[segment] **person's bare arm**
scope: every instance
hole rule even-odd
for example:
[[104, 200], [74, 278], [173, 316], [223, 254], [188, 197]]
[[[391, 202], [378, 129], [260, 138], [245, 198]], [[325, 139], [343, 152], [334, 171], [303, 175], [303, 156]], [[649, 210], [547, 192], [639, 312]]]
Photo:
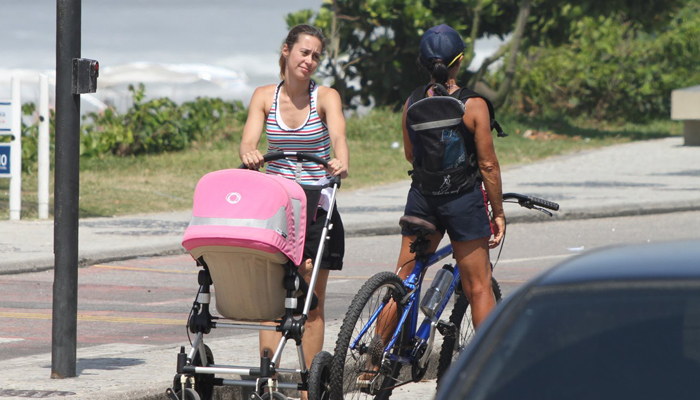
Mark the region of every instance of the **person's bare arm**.
[[479, 168], [482, 176], [484, 185], [492, 211], [494, 226], [494, 237], [490, 243], [490, 247], [496, 247], [502, 239], [505, 231], [505, 219], [502, 201], [502, 185], [500, 167], [496, 154], [491, 133], [490, 116], [486, 102], [480, 98], [471, 98], [465, 103], [466, 111], [463, 119], [465, 124], [474, 134]]
[[349, 151], [346, 136], [346, 124], [342, 109], [342, 102], [338, 93], [335, 89], [324, 87], [319, 87], [319, 110], [324, 118], [329, 131], [334, 158], [329, 163], [328, 172], [332, 175], [339, 175], [344, 179], [348, 176], [349, 170]]
[[256, 89], [252, 96], [248, 111], [248, 116], [243, 131], [241, 143], [239, 149], [239, 155], [242, 161], [248, 168], [255, 169], [261, 168], [264, 164], [263, 156], [258, 149], [259, 142], [262, 134], [267, 112], [265, 103], [268, 97], [273, 96], [269, 86], [264, 86]]

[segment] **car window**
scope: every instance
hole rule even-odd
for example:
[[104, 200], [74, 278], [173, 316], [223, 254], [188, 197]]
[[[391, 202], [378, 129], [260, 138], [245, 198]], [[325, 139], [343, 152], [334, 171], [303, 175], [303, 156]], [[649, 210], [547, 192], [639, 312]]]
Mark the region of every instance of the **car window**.
[[533, 296], [492, 351], [479, 376], [473, 389], [478, 399], [516, 399], [520, 398], [545, 399], [672, 399], [692, 394], [693, 399], [700, 395], [700, 306], [700, 292], [698, 288], [667, 286], [661, 288], [617, 286], [595, 289], [547, 290]]

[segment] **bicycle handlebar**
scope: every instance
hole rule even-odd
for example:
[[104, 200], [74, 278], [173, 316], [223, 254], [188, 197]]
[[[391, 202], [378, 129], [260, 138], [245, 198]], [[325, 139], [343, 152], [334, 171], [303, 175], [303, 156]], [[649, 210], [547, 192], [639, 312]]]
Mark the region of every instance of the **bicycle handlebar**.
[[528, 208], [532, 208], [535, 206], [546, 208], [554, 211], [558, 211], [560, 207], [558, 203], [531, 196], [515, 193], [504, 193], [502, 197], [504, 201], [507, 200], [514, 199], [523, 207]]

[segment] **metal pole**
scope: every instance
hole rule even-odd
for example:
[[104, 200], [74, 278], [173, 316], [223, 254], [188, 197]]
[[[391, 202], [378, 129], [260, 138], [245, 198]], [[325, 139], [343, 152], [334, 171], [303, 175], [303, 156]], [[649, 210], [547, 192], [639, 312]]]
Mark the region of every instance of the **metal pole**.
[[10, 215], [10, 220], [20, 220], [21, 214], [21, 194], [22, 172], [22, 156], [21, 139], [22, 135], [21, 128], [21, 111], [20, 80], [16, 78], [12, 78], [11, 82], [12, 100], [12, 122], [11, 130], [12, 134], [11, 147], [12, 156], [10, 161], [12, 175], [10, 179], [10, 197], [9, 201]]
[[49, 184], [50, 162], [50, 143], [49, 128], [50, 124], [49, 105], [49, 91], [48, 76], [44, 74], [40, 74], [39, 120], [38, 159], [38, 215], [40, 219], [49, 219]]
[[81, 57], [81, 0], [57, 0], [56, 94], [56, 130], [55, 163], [54, 245], [55, 261], [53, 298], [52, 339], [52, 365], [51, 378], [59, 379], [76, 376], [77, 318], [78, 262], [79, 160], [80, 96], [72, 93], [72, 59]]

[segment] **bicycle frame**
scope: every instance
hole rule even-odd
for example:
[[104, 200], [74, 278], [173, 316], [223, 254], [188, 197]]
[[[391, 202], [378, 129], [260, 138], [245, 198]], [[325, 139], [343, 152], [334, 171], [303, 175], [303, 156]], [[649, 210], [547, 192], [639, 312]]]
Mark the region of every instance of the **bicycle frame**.
[[[448, 244], [435, 252], [416, 262], [412, 271], [404, 281], [404, 287], [410, 291], [405, 300], [406, 306], [399, 320], [397, 327], [404, 327], [416, 343], [416, 348], [434, 337], [434, 331], [436, 324], [460, 281], [459, 269], [454, 267], [452, 281], [433, 319], [426, 317], [417, 330], [417, 325], [419, 314], [419, 301], [425, 272], [431, 266], [453, 253], [452, 245]], [[391, 338], [384, 348], [384, 352], [391, 361], [398, 361], [404, 364], [411, 364], [415, 358], [415, 354], [409, 354], [399, 355], [387, 353], [396, 343], [402, 333], [402, 329], [395, 329]], [[351, 349], [355, 349], [357, 344], [374, 323], [388, 303], [384, 303], [375, 311], [351, 345]]]
[[[423, 279], [428, 268], [453, 253], [452, 244], [448, 244], [432, 253], [425, 255], [417, 254], [416, 261], [412, 271], [403, 281], [403, 286], [408, 292], [401, 302], [405, 307], [392, 334], [391, 338], [384, 346], [384, 359], [393, 362], [398, 362], [404, 365], [415, 365], [416, 358], [420, 357], [418, 365], [421, 369], [425, 366], [432, 347], [432, 341], [435, 337], [435, 333], [442, 314], [460, 282], [459, 268], [455, 267], [452, 272], [452, 281], [433, 317], [425, 316], [422, 323], [418, 326], [421, 292], [423, 285]], [[544, 208], [556, 211], [560, 207], [556, 203], [535, 197], [514, 193], [504, 193], [503, 201], [514, 200], [522, 207], [539, 211], [551, 216], [553, 215]], [[362, 328], [359, 335], [350, 343], [350, 349], [355, 350], [366, 334], [375, 323], [389, 303], [388, 298], [377, 309]], [[412, 348], [400, 347], [398, 352], [390, 352], [401, 339], [403, 335], [411, 340]], [[426, 351], [422, 353], [418, 351], [427, 343]]]

